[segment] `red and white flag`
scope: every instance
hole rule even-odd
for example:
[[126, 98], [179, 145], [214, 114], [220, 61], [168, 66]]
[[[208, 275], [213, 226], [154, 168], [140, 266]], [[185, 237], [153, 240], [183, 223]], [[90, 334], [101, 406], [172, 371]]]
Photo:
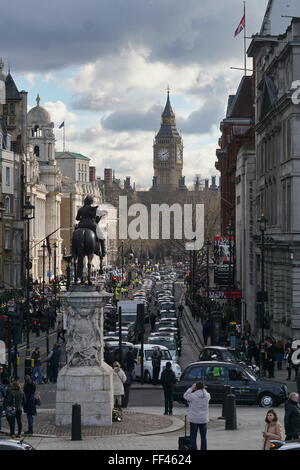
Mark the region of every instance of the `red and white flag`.
[[234, 34], [234, 38], [235, 37], [239, 34], [245, 29], [246, 25], [246, 16], [245, 13], [239, 25]]

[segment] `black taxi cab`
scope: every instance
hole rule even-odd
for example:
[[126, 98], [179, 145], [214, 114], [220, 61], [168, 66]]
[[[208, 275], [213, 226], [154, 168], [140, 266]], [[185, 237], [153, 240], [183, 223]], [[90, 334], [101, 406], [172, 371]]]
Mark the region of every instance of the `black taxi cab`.
[[236, 397], [236, 404], [254, 405], [258, 405], [262, 407], [273, 407], [278, 406], [283, 403], [288, 399], [288, 390], [286, 384], [266, 379], [262, 380], [249, 367], [234, 363], [211, 361], [191, 363], [184, 371], [181, 376], [180, 381], [175, 385], [174, 392], [174, 400], [178, 402], [184, 402], [183, 395], [188, 388], [194, 383], [198, 381], [203, 381], [207, 389], [211, 396], [211, 403], [222, 404], [224, 399], [225, 387], [230, 387]]

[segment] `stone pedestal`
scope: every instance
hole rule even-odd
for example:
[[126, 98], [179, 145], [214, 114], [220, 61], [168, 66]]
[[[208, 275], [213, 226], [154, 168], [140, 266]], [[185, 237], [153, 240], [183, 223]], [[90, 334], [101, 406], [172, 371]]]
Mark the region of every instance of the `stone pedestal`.
[[94, 286], [77, 285], [71, 287], [69, 291], [61, 296], [62, 307], [67, 315], [67, 334], [66, 341], [67, 365], [59, 372], [57, 384], [56, 403], [56, 425], [60, 426], [72, 424], [72, 405], [76, 403], [81, 404], [81, 421], [83, 426], [104, 426], [112, 424], [113, 390], [112, 368], [103, 361], [103, 321], [102, 308], [107, 302], [111, 295], [104, 291], [98, 293]]

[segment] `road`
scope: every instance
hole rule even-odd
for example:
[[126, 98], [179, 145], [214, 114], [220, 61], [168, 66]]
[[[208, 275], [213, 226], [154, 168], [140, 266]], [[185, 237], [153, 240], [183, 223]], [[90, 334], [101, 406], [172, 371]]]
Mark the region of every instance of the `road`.
[[[133, 389], [130, 393], [130, 397], [129, 406], [159, 406], [164, 403], [162, 387], [158, 386], [155, 388], [150, 388], [145, 385], [145, 389], [138, 388], [137, 390]], [[182, 354], [179, 362], [181, 366], [182, 370], [190, 363], [197, 360], [197, 352], [193, 347], [188, 337], [187, 332], [183, 329], [182, 331], [183, 335], [182, 342]], [[41, 408], [48, 409], [55, 408], [56, 388], [56, 384], [44, 384], [37, 387], [41, 397], [42, 403]], [[182, 294], [182, 283], [176, 283], [175, 292], [175, 303], [178, 304]], [[34, 345], [39, 346], [45, 353], [46, 342], [45, 338], [36, 338]], [[51, 338], [51, 346], [56, 340], [56, 334], [53, 334]], [[146, 324], [146, 338], [149, 333], [150, 327]], [[161, 283], [157, 283], [157, 288], [160, 288]]]

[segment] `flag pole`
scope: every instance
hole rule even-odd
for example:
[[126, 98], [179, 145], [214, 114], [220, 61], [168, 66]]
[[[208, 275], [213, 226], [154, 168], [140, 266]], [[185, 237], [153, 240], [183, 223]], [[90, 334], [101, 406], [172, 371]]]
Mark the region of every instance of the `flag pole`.
[[247, 53], [246, 36], [246, 30], [247, 26], [246, 17], [246, 1], [244, 1], [244, 16], [245, 20], [244, 35], [244, 71], [245, 77], [247, 74]]
[[63, 152], [65, 152], [65, 122], [64, 120], [63, 133]]

